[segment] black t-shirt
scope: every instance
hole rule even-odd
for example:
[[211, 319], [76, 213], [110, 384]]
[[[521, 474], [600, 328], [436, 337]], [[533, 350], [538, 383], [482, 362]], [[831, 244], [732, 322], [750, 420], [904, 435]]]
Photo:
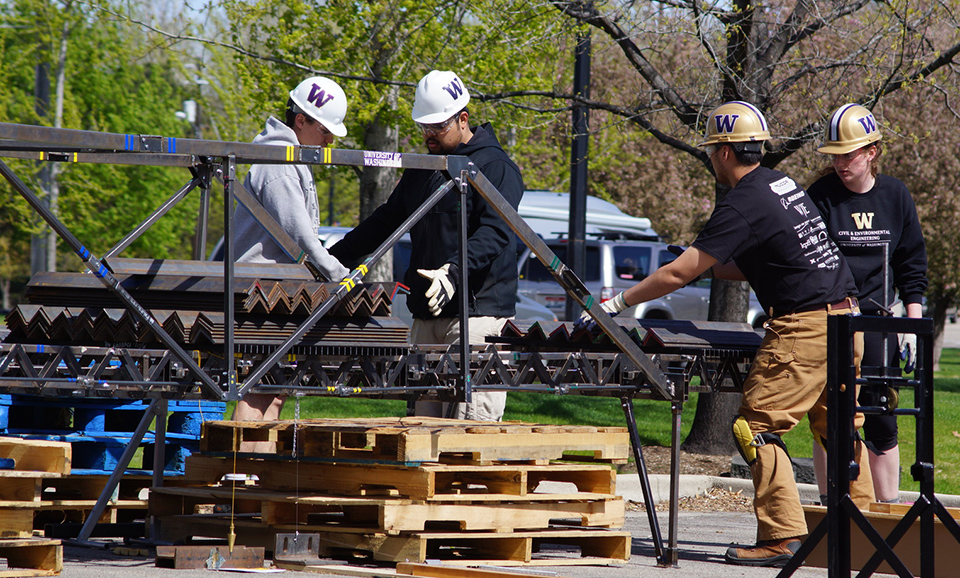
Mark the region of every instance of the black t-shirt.
[[[847, 189], [838, 176], [832, 173], [820, 179], [810, 187], [809, 194], [822, 214], [831, 236], [846, 258], [860, 292], [861, 309], [874, 312], [880, 308], [872, 301], [889, 306], [894, 300], [894, 286], [899, 292], [903, 303], [919, 303], [927, 286], [927, 262], [924, 239], [914, 203], [905, 185], [898, 179], [878, 173], [873, 189], [859, 195]], [[884, 303], [884, 257], [890, 265], [887, 275], [887, 295]]]
[[723, 263], [733, 260], [749, 282], [763, 307], [786, 311], [838, 302], [857, 293], [855, 281], [842, 255], [827, 233], [825, 224], [819, 212], [802, 187], [782, 172], [759, 167], [746, 175], [720, 201], [693, 245]]

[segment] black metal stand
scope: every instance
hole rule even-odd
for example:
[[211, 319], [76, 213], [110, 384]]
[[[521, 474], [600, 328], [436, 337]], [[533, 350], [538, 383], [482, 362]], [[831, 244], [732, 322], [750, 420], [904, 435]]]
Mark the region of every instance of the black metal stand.
[[[167, 406], [167, 399], [153, 399], [145, 411], [137, 427], [119, 459], [102, 492], [75, 539], [67, 541], [74, 545], [100, 547], [104, 545], [99, 543], [93, 543], [89, 541], [112, 496], [149, 427], [155, 418], [157, 425], [155, 430], [154, 479], [155, 484], [162, 486], [163, 466], [165, 459], [164, 441]], [[157, 484], [158, 473], [157, 469], [159, 463], [160, 482]]]
[[[645, 506], [649, 522], [658, 564], [662, 566], [669, 565], [663, 545], [655, 505], [636, 424], [632, 397], [623, 397], [620, 402], [624, 411], [633, 451]], [[677, 563], [675, 558], [671, 564]]]
[[[960, 528], [934, 494], [933, 383], [933, 320], [845, 315], [828, 317], [828, 431], [832, 432], [827, 444], [828, 462], [828, 514], [811, 533], [795, 556], [778, 574], [778, 578], [791, 576], [822, 540], [827, 537], [828, 575], [832, 578], [849, 577], [851, 573], [851, 522], [855, 524], [877, 550], [859, 572], [858, 578], [870, 577], [884, 561], [901, 577], [934, 577], [934, 518], [935, 514], [960, 544]], [[857, 478], [859, 468], [854, 460], [854, 443], [857, 435], [853, 425], [856, 412], [913, 416], [916, 420], [916, 461], [911, 468], [912, 477], [920, 483], [920, 496], [888, 536], [883, 537], [855, 505], [850, 496], [850, 481]], [[917, 362], [914, 380], [882, 375], [858, 377], [854, 354], [854, 337], [861, 332], [916, 334], [917, 338]], [[851, 384], [888, 387], [892, 384], [914, 388], [915, 408], [895, 408], [888, 405], [858, 407], [857, 388]], [[920, 573], [911, 572], [892, 549], [918, 518], [920, 522]]]

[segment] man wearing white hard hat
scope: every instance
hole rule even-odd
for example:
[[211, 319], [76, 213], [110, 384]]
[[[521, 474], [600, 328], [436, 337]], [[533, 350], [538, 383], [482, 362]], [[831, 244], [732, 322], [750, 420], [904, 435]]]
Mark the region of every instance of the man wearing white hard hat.
[[[471, 188], [467, 201], [468, 221], [467, 244], [468, 288], [460, 287], [458, 244], [458, 191], [452, 190], [411, 229], [412, 249], [410, 265], [403, 278], [411, 291], [407, 301], [414, 318], [410, 341], [421, 344], [450, 344], [459, 340], [459, 301], [456, 292], [467, 290], [469, 297], [469, 339], [471, 344], [484, 344], [485, 336], [498, 335], [505, 321], [514, 316], [518, 281], [515, 234], [478, 193]], [[418, 82], [411, 116], [419, 127], [430, 154], [467, 155], [514, 208], [518, 207], [524, 188], [521, 172], [501, 147], [489, 123], [471, 126], [467, 106], [470, 96], [461, 79], [454, 72], [433, 70]], [[386, 203], [331, 248], [331, 254], [344, 262], [352, 262], [373, 251], [447, 179], [440, 171], [407, 169]], [[443, 416], [499, 422], [503, 414], [506, 392], [475, 392], [471, 403], [443, 404], [436, 402], [417, 402], [417, 415]]]
[[[311, 166], [291, 164], [261, 164], [252, 166], [243, 185], [307, 254], [309, 259], [330, 280], [339, 281], [349, 274], [348, 270], [322, 246], [317, 234], [319, 223], [319, 204]], [[340, 137], [348, 134], [343, 122], [347, 109], [346, 95], [337, 83], [327, 78], [318, 76], [306, 79], [290, 92], [284, 122], [270, 115], [263, 130], [252, 143], [282, 146], [298, 145], [325, 147], [331, 145], [335, 136]], [[293, 262], [262, 226], [243, 206], [238, 204], [235, 213], [234, 243], [238, 262], [255, 263], [289, 263]], [[248, 394], [238, 402], [234, 415], [235, 420], [278, 420], [284, 397], [265, 394]], [[244, 451], [256, 451], [257, 447], [243, 447]]]

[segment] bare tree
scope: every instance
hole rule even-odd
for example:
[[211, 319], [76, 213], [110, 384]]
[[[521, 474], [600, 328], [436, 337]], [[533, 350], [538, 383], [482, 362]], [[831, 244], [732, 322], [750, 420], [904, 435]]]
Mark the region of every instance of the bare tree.
[[[840, 103], [854, 101], [872, 108], [899, 90], [939, 91], [940, 71], [956, 76], [955, 64], [960, 47], [956, 33], [957, 2], [940, 1], [919, 6], [906, 2], [835, 1], [759, 2], [740, 0], [727, 3], [684, 0], [604, 2], [551, 0], [551, 4], [563, 15], [602, 33], [636, 73], [638, 91], [620, 95], [621, 102], [591, 102], [592, 107], [622, 116], [672, 149], [694, 156], [710, 171], [706, 155], [694, 147], [696, 139], [703, 129], [705, 114], [721, 103], [732, 100], [749, 100], [764, 111], [775, 133], [783, 136], [769, 145], [761, 164], [775, 167], [821, 134], [823, 117]], [[703, 453], [726, 453], [732, 448], [724, 431], [737, 406], [714, 396], [701, 396], [686, 449]], [[744, 320], [746, 310], [746, 290], [719, 283], [712, 293], [711, 319]], [[679, 53], [689, 57], [681, 67], [670, 59]]]
[[[937, 0], [927, 3], [824, 0], [705, 2], [701, 0], [595, 1], [447, 0], [413, 5], [395, 0], [346, 3], [316, 1], [304, 8], [273, 0], [252, 3], [219, 0], [234, 33], [228, 42], [165, 32], [171, 44], [190, 40], [234, 52], [252, 86], [283, 85], [306, 73], [328, 75], [350, 84], [348, 92], [366, 97], [351, 100], [351, 122], [374, 128], [359, 147], [376, 148], [390, 146], [382, 127], [398, 126], [400, 149], [413, 128], [406, 119], [415, 80], [431, 68], [456, 69], [467, 81], [474, 101], [495, 110], [499, 121], [514, 123], [519, 148], [515, 155], [529, 184], [560, 183], [566, 156], [555, 154], [564, 144], [565, 113], [576, 103], [589, 105], [596, 139], [606, 139], [612, 154], [590, 158], [606, 170], [594, 184], [622, 204], [662, 215], [683, 214], [684, 218], [659, 219], [677, 240], [686, 242], [709, 211], [697, 195], [647, 196], [625, 174], [651, 183], [667, 173], [676, 189], [704, 186], [711, 169], [706, 155], [695, 147], [708, 112], [726, 100], [747, 100], [762, 108], [777, 139], [767, 144], [764, 166], [803, 167], [806, 145], [820, 136], [824, 117], [841, 102], [860, 102], [882, 114], [884, 102], [904, 92], [928, 95], [931, 102], [943, 102], [941, 117], [956, 123], [957, 72], [959, 0]], [[557, 55], [572, 54], [572, 38], [585, 27], [594, 30], [595, 67], [589, 100], [571, 93], [569, 61]], [[700, 452], [726, 451], [726, 410], [705, 395], [701, 400], [691, 437], [706, 434]], [[744, 286], [716, 286], [712, 319], [743, 320], [746, 309]], [[941, 304], [958, 297], [947, 276], [938, 294]], [[625, 150], [640, 151], [643, 162], [612, 164], [609, 158], [634, 157]], [[399, 90], [394, 117], [384, 97], [393, 86]], [[273, 90], [261, 100], [277, 100]], [[911, 174], [895, 174], [909, 183]], [[547, 145], [536, 149], [540, 137]], [[657, 162], [655, 176], [648, 167]]]

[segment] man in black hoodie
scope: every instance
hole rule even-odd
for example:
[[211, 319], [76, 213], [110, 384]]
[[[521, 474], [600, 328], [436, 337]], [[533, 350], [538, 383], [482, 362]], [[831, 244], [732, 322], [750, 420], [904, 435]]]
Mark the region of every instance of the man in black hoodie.
[[[412, 249], [410, 264], [403, 281], [411, 290], [407, 301], [414, 318], [410, 341], [420, 344], [437, 343], [451, 344], [459, 340], [459, 299], [453, 299], [459, 288], [458, 221], [458, 192], [454, 188], [411, 229]], [[435, 70], [423, 77], [418, 84], [412, 115], [422, 132], [430, 154], [467, 156], [516, 210], [525, 189], [520, 170], [509, 158], [499, 143], [489, 123], [471, 127], [467, 106], [470, 97], [460, 78], [453, 72]], [[515, 234], [478, 192], [471, 188], [467, 196], [468, 226], [467, 262], [468, 266], [469, 328], [471, 344], [483, 344], [485, 336], [498, 334], [505, 320], [514, 316], [518, 281]], [[447, 179], [441, 172], [407, 168], [387, 201], [330, 249], [330, 253], [343, 262], [353, 262], [373, 251]], [[417, 402], [416, 414], [493, 421], [501, 420], [506, 398], [506, 392], [475, 392], [471, 403], [442, 408], [438, 402]]]

